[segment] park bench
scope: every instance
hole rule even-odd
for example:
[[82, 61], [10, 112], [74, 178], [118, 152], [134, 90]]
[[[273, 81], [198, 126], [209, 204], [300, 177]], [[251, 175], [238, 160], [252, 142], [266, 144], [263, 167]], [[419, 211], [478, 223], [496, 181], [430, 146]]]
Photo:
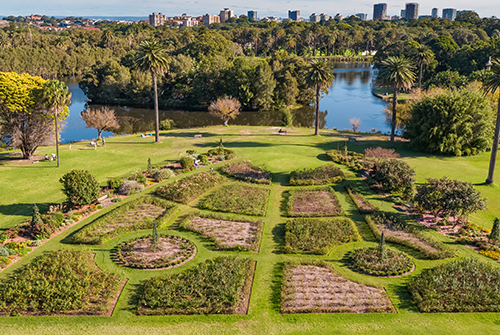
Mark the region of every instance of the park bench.
[[285, 130], [280, 129], [278, 132], [280, 135], [287, 135], [287, 131]]
[[196, 134], [195, 136], [194, 134], [194, 139], [201, 139], [202, 138], [202, 134]]

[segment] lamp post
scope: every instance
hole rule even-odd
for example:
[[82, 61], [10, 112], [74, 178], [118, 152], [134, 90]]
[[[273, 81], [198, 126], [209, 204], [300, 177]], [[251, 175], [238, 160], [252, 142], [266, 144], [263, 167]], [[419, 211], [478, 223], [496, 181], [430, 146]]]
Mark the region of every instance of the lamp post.
[[486, 63], [486, 70], [489, 71], [490, 71], [493, 64], [492, 64], [491, 60], [491, 56], [490, 55], [488, 63]]

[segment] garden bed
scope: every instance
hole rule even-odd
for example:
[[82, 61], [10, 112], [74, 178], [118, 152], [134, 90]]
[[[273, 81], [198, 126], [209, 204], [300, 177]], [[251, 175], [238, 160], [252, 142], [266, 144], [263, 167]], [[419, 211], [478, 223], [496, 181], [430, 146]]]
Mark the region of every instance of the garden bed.
[[327, 164], [314, 169], [310, 169], [296, 170], [291, 172], [290, 177], [290, 185], [294, 186], [317, 185], [331, 184], [340, 182], [344, 180], [345, 176], [341, 169], [333, 164]]
[[342, 217], [337, 218], [321, 219], [297, 218], [289, 220], [286, 222], [285, 245], [284, 249], [286, 253], [301, 253], [326, 254], [335, 246], [354, 241], [357, 241], [360, 237], [353, 221], [348, 218]]
[[140, 269], [163, 269], [177, 267], [191, 260], [196, 256], [197, 248], [193, 243], [185, 239], [175, 236], [163, 235], [159, 235], [157, 248], [153, 249], [152, 236], [139, 237], [122, 243], [117, 246], [114, 255], [114, 260], [122, 266]]
[[158, 228], [166, 223], [177, 210], [177, 205], [153, 196], [144, 196], [120, 206], [101, 217], [97, 219], [74, 234], [71, 238], [72, 243], [79, 244], [95, 244], [100, 245], [118, 236], [134, 231], [148, 229], [152, 229], [156, 220]]
[[293, 189], [289, 191], [287, 207], [287, 215], [292, 217], [299, 216], [319, 217], [334, 216], [343, 216], [345, 215], [334, 191], [332, 187], [323, 187], [319, 188], [309, 188]]
[[414, 268], [414, 264], [408, 256], [402, 252], [395, 249], [387, 248], [386, 251], [386, 258], [384, 259], [380, 257], [378, 248], [361, 248], [354, 250], [351, 254], [351, 265], [357, 270], [370, 275], [391, 277], [405, 275], [411, 273]]
[[221, 168], [222, 173], [244, 181], [256, 183], [261, 184], [271, 184], [272, 174], [264, 168], [258, 167], [253, 165], [250, 161], [245, 160], [242, 161], [231, 163]]
[[352, 201], [355, 205], [357, 209], [360, 214], [370, 214], [379, 211], [379, 209], [370, 204], [362, 195], [353, 190], [350, 186], [346, 186], [345, 188], [349, 195]]
[[193, 268], [188, 269], [181, 273], [150, 278], [145, 284], [138, 304], [137, 315], [181, 315], [204, 314], [246, 314], [251, 291], [256, 262], [248, 259], [229, 257], [219, 257], [204, 262]]
[[266, 188], [254, 186], [250, 186], [241, 182], [223, 186], [210, 194], [199, 204], [199, 208], [208, 210], [256, 216], [265, 216], [270, 190]]
[[112, 302], [122, 285], [122, 280], [115, 276], [104, 272], [95, 265], [92, 254], [80, 251], [61, 250], [39, 256], [9, 279], [2, 282], [0, 286], [0, 313], [4, 315], [24, 315], [28, 316], [57, 315], [106, 315], [112, 306]]
[[377, 215], [373, 216], [367, 216], [365, 219], [376, 239], [380, 239], [382, 232], [385, 234], [385, 240], [388, 242], [403, 245], [416, 250], [423, 254], [426, 258], [433, 259], [442, 259], [456, 256], [455, 253], [447, 246], [440, 242], [433, 239], [414, 227], [399, 222], [396, 218], [383, 215]]
[[281, 292], [281, 304], [280, 309], [281, 313], [396, 313], [387, 292], [383, 289], [358, 283], [347, 279], [335, 272], [331, 265], [324, 262], [314, 261], [303, 261], [295, 263], [284, 262]]
[[223, 250], [246, 250], [258, 252], [262, 234], [263, 226], [263, 222], [253, 222], [249, 220], [235, 218], [227, 219], [223, 217], [215, 215], [210, 215], [192, 214], [184, 219], [181, 225], [184, 228], [197, 233], [213, 241], [216, 249]]
[[458, 312], [500, 312], [500, 270], [491, 264], [485, 263], [472, 258], [466, 258], [440, 265], [434, 268], [424, 270], [421, 274], [412, 278], [408, 286], [408, 290], [412, 296], [413, 300], [421, 312], [435, 313]]
[[215, 172], [205, 171], [177, 180], [172, 183], [162, 187], [160, 187], [156, 190], [156, 194], [168, 200], [186, 204], [200, 196], [212, 188], [227, 181], [227, 178]]

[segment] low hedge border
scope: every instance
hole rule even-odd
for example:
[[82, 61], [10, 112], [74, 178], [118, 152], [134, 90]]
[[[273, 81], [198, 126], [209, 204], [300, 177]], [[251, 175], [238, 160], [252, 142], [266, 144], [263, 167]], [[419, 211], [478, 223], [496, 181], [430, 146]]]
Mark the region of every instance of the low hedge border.
[[[333, 164], [326, 164], [315, 169], [311, 169], [297, 170], [290, 172], [290, 179], [289, 184], [292, 186], [301, 186], [320, 185], [333, 184], [338, 183], [344, 180], [345, 176], [341, 169]], [[333, 168], [338, 175], [327, 179], [318, 180], [314, 179], [297, 179], [301, 173], [314, 173], [315, 170], [322, 169], [326, 168]]]
[[[153, 196], [143, 196], [120, 206], [95, 220], [81, 229], [71, 236], [71, 243], [76, 244], [82, 244], [101, 245], [110, 240], [118, 236], [131, 232], [140, 230], [151, 229], [153, 228], [155, 219], [158, 227], [161, 228], [177, 211], [178, 207], [176, 204]], [[100, 228], [110, 221], [143, 204], [152, 204], [166, 209], [165, 213], [154, 219], [148, 218], [129, 226], [122, 226], [108, 233], [91, 237], [92, 232]]]
[[250, 163], [252, 168], [260, 172], [264, 172], [269, 174], [269, 179], [257, 179], [249, 177], [245, 177], [243, 178], [237, 175], [233, 174], [226, 170], [228, 167], [239, 164], [246, 162], [245, 161], [239, 161], [233, 162], [221, 167], [219, 170], [220, 173], [224, 175], [228, 176], [247, 182], [249, 182], [257, 184], [264, 184], [268, 185], [272, 184], [272, 173], [268, 170], [262, 167], [259, 167], [252, 164], [248, 160], [247, 162]]
[[[379, 211], [380, 210], [376, 207], [372, 205], [359, 193], [353, 190], [350, 185], [346, 185], [345, 188], [355, 206], [360, 214], [371, 214]], [[358, 201], [358, 200], [365, 204], [367, 206], [372, 208], [370, 209], [364, 209]]]
[[[286, 208], [286, 215], [289, 217], [328, 217], [345, 216], [344, 212], [334, 189], [329, 186], [324, 187], [306, 188], [293, 189], [289, 190], [287, 195]], [[333, 215], [324, 216], [313, 214], [293, 214], [293, 205], [294, 201], [293, 197], [296, 192], [301, 190], [314, 191], [327, 191], [331, 193], [335, 202], [340, 210], [339, 214]]]
[[205, 231], [197, 229], [196, 227], [190, 225], [190, 220], [195, 217], [200, 217], [209, 219], [224, 220], [238, 222], [256, 222], [252, 220], [217, 214], [206, 214], [199, 212], [195, 212], [188, 215], [184, 218], [180, 224], [182, 228], [196, 233], [208, 239], [214, 243], [215, 248], [219, 250], [238, 251], [251, 251], [258, 252], [261, 242], [264, 223], [261, 221], [257, 221], [257, 230], [255, 235], [255, 239], [251, 246], [249, 247], [242, 245], [233, 246], [224, 244], [214, 236], [209, 236]]
[[[409, 232], [418, 238], [430, 244], [434, 248], [438, 249], [438, 252], [433, 252], [422, 246], [407, 240], [393, 236], [385, 234], [385, 241], [391, 243], [402, 245], [416, 250], [423, 254], [425, 257], [432, 260], [449, 258], [455, 256], [455, 253], [451, 249], [440, 242], [432, 239], [425, 235], [420, 232], [411, 229], [411, 227], [406, 227], [412, 232]], [[373, 220], [373, 217], [368, 215], [364, 218], [367, 224], [371, 230], [376, 239], [379, 240], [381, 236], [381, 233], [376, 224]]]

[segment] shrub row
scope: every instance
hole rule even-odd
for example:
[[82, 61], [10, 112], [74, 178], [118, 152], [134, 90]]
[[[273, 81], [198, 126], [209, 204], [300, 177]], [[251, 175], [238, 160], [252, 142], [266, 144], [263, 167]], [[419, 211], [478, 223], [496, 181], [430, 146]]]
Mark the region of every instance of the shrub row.
[[384, 259], [380, 257], [378, 248], [361, 248], [353, 251], [350, 257], [352, 266], [361, 271], [372, 275], [385, 276], [392, 276], [401, 275], [410, 271], [413, 267], [413, 263], [409, 257], [402, 252], [395, 249], [387, 248], [386, 251], [386, 258]]
[[260, 184], [271, 184], [272, 177], [272, 173], [266, 169], [262, 167], [258, 167], [253, 165], [250, 161], [244, 160], [242, 161], [230, 163], [224, 166], [219, 171], [224, 174], [244, 181], [249, 182]]
[[355, 191], [348, 185], [346, 185], [345, 188], [349, 195], [352, 201], [355, 205], [357, 209], [360, 214], [369, 214], [380, 211], [379, 210], [379, 209], [370, 204], [361, 194]]
[[295, 186], [317, 185], [338, 183], [344, 180], [345, 176], [341, 169], [337, 167], [333, 164], [327, 164], [314, 169], [310, 169], [296, 170], [291, 172], [290, 177], [290, 185]]

